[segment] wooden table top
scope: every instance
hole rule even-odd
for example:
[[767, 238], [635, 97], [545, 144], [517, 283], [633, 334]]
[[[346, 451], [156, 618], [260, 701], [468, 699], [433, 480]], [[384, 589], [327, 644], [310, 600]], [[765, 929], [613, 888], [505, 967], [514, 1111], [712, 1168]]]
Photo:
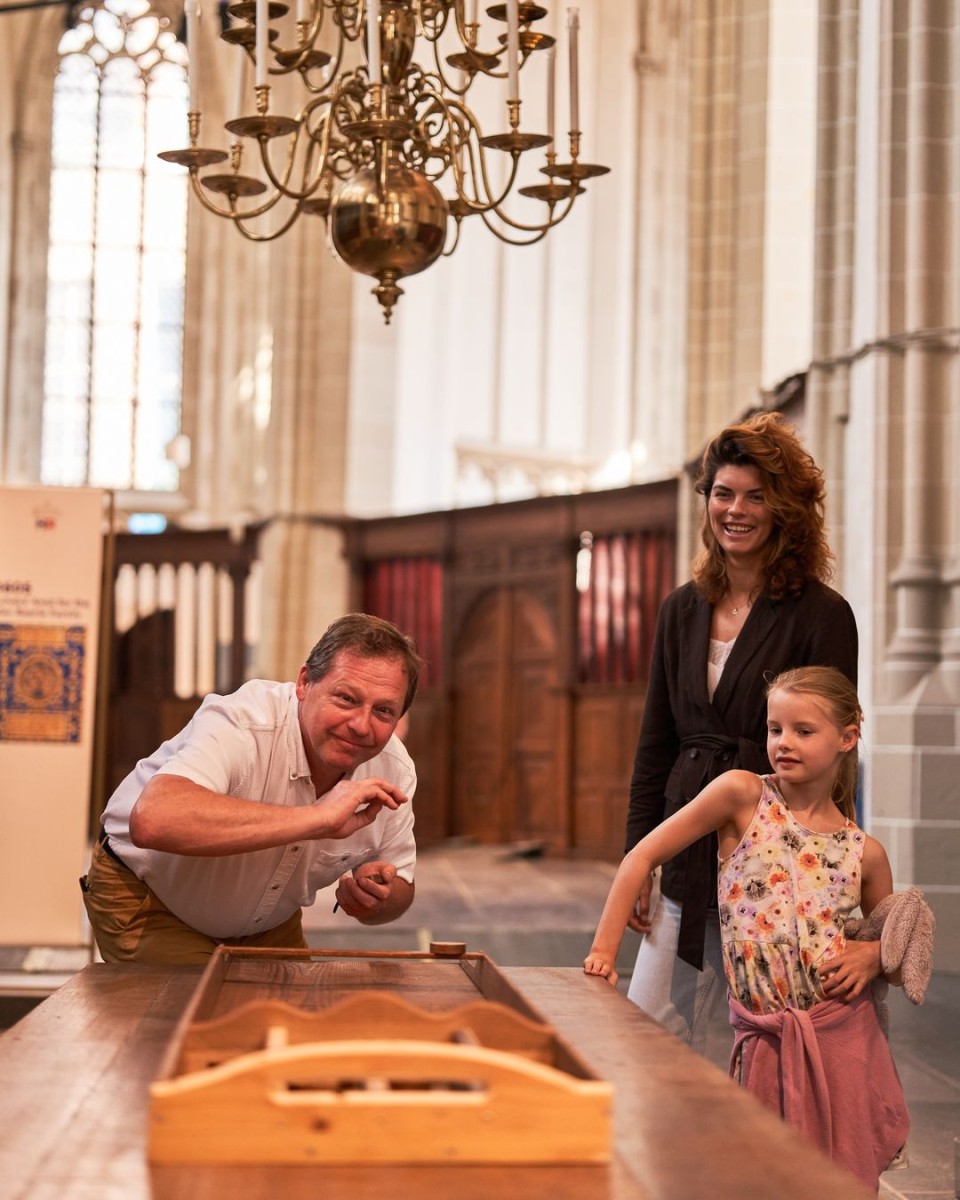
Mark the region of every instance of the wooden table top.
[[609, 1166], [196, 1167], [150, 1166], [145, 1157], [149, 1088], [177, 1022], [199, 981], [199, 968], [96, 964], [85, 969], [0, 1038], [0, 1194], [39, 1200], [212, 1200], [307, 1200], [373, 1196], [385, 1200], [455, 1196], [459, 1200], [706, 1200], [865, 1200], [872, 1195], [709, 1064], [676, 1041], [603, 981], [571, 968], [500, 968], [601, 1077], [614, 1083], [615, 1154]]

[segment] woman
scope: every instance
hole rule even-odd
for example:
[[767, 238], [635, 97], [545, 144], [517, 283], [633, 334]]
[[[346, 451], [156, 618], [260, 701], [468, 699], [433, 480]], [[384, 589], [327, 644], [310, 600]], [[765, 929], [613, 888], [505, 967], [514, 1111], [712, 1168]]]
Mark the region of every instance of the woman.
[[[693, 565], [693, 580], [668, 595], [658, 617], [647, 695], [630, 790], [626, 851], [723, 772], [736, 768], [767, 775], [771, 769], [766, 753], [765, 692], [767, 681], [787, 669], [810, 665], [834, 666], [856, 685], [857, 629], [849, 604], [823, 581], [829, 577], [831, 554], [825, 539], [823, 474], [780, 415], [766, 412], [724, 429], [706, 447], [695, 487], [706, 498], [700, 533], [704, 548]], [[660, 899], [650, 917], [650, 887], [643, 890], [630, 926], [644, 934], [628, 997], [667, 1029], [703, 1052], [712, 1009], [725, 996], [717, 907], [717, 840], [713, 834], [695, 843], [661, 868]]]

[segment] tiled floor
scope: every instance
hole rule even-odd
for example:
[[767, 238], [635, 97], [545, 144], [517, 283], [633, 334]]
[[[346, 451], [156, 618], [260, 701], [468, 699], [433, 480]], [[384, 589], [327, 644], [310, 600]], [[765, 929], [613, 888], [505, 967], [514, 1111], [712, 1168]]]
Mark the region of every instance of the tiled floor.
[[[470, 949], [483, 951], [501, 965], [580, 966], [615, 869], [613, 864], [537, 856], [536, 847], [480, 847], [469, 843], [455, 842], [421, 852], [417, 873], [417, 899], [406, 915], [392, 925], [367, 929], [332, 909], [332, 892], [326, 892], [304, 916], [310, 943], [334, 948], [425, 949], [430, 940], [465, 941]], [[891, 1040], [911, 1112], [910, 1165], [905, 1169], [887, 1173], [881, 1184], [880, 1200], [954, 1200], [960, 1193], [955, 1157], [960, 1125], [960, 974], [935, 974], [923, 1005], [915, 1009], [896, 988], [890, 991]], [[88, 961], [87, 951], [0, 946], [0, 1029], [11, 1023]], [[708, 1056], [724, 1069], [732, 1035], [722, 1016], [711, 1030]], [[629, 932], [620, 958], [621, 974], [629, 975], [638, 940]]]
[[[310, 943], [335, 948], [360, 947], [402, 949], [425, 947], [431, 939], [465, 941], [470, 949], [481, 950], [502, 965], [580, 966], [615, 869], [612, 864], [529, 856], [531, 848], [479, 847], [462, 842], [422, 852], [417, 868], [417, 901], [399, 922], [368, 930], [340, 914], [332, 914], [332, 900], [326, 895], [305, 915]], [[913, 1119], [907, 1168], [886, 1173], [881, 1183], [880, 1200], [954, 1200], [960, 1178], [955, 1178], [955, 1145], [960, 1133], [960, 974], [934, 974], [924, 1005], [914, 1008], [897, 988], [890, 991], [891, 1041]], [[708, 1048], [711, 1059], [725, 1070], [731, 1035], [723, 1016], [712, 1029]], [[629, 932], [621, 956], [621, 974], [629, 974], [638, 939]]]

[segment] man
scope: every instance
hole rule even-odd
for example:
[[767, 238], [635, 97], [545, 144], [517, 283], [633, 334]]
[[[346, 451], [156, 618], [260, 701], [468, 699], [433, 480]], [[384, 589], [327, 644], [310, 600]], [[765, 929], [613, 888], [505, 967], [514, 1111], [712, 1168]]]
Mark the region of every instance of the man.
[[294, 684], [253, 679], [229, 696], [209, 695], [188, 725], [130, 772], [108, 802], [88, 875], [81, 879], [85, 905], [104, 961], [205, 962], [218, 944], [304, 947], [300, 908], [312, 903], [318, 890], [335, 882], [338, 908], [365, 925], [396, 920], [413, 903], [415, 852], [411, 799], [416, 785], [415, 768], [394, 730], [415, 696], [421, 661], [412, 642], [388, 622], [363, 614], [350, 614], [333, 623], [313, 649]]

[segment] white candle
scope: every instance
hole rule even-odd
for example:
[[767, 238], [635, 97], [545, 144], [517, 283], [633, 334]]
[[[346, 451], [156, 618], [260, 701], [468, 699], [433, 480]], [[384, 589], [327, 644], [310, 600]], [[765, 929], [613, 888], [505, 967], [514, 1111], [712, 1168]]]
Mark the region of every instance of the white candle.
[[579, 132], [579, 96], [578, 61], [579, 9], [569, 7], [567, 19], [569, 51], [570, 93], [570, 110], [571, 132]]
[[267, 58], [269, 42], [269, 29], [268, 0], [256, 0], [255, 13], [255, 26], [256, 30], [255, 47], [255, 60], [256, 64], [255, 83], [257, 87], [267, 86]]
[[467, 0], [467, 9], [466, 24], [477, 24], [477, 0]]
[[555, 46], [551, 46], [548, 51], [547, 80], [547, 133], [551, 141], [551, 150], [555, 139]]
[[297, 0], [296, 15], [296, 22], [305, 24], [309, 22], [308, 9], [308, 0]]
[[507, 0], [507, 20], [508, 26], [507, 35], [508, 101], [519, 101], [519, 23], [518, 0]]
[[[243, 115], [244, 101], [244, 89], [246, 78], [248, 55], [244, 52], [238, 56], [235, 80], [235, 93], [233, 111], [232, 115], [235, 120]], [[235, 144], [238, 140], [237, 134], [231, 134], [231, 142]]]
[[188, 61], [189, 112], [199, 112], [199, 23], [200, 17], [199, 0], [185, 0], [184, 10], [185, 14], [187, 35]]
[[370, 79], [371, 83], [377, 84], [381, 83], [381, 50], [379, 17], [380, 13], [380, 0], [367, 0], [367, 56]]

